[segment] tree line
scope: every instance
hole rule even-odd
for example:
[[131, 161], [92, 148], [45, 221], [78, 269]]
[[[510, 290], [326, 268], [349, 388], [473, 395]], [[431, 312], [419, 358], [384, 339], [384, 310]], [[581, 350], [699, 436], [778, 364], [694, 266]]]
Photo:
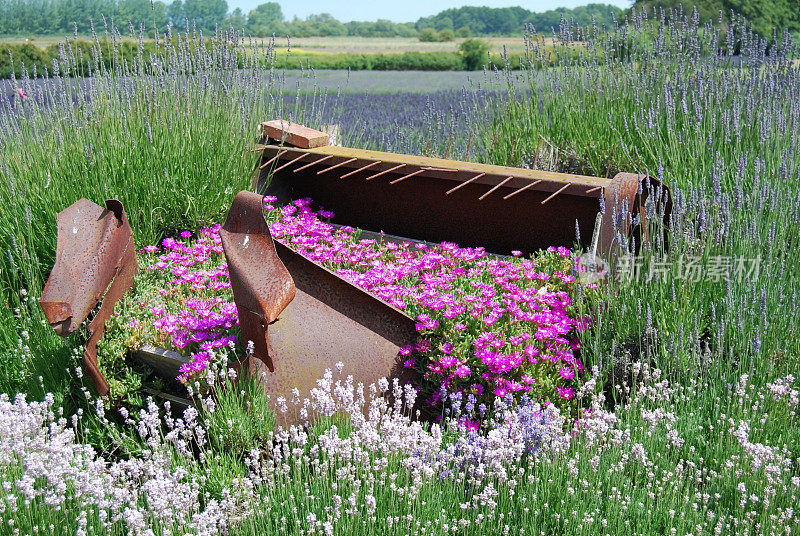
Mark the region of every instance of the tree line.
[[695, 8], [701, 22], [715, 22], [723, 25], [728, 23], [732, 12], [745, 16], [752, 25], [755, 32], [765, 37], [771, 37], [774, 29], [780, 32], [785, 29], [794, 33], [800, 33], [800, 0], [635, 0], [632, 9], [645, 9], [651, 13], [663, 13], [666, 18], [670, 12], [681, 10], [685, 13], [692, 13]]
[[459, 8], [451, 8], [432, 16], [419, 19], [414, 26], [421, 31], [429, 27], [437, 31], [450, 30], [459, 33], [473, 35], [508, 35], [521, 34], [526, 26], [535, 28], [538, 33], [550, 34], [553, 29], [557, 30], [562, 19], [574, 19], [575, 23], [583, 26], [593, 24], [609, 27], [613, 26], [614, 16], [619, 21], [624, 15], [624, 10], [612, 5], [594, 3], [572, 9], [560, 8], [542, 12], [533, 12], [520, 7], [496, 8], [466, 6]]
[[[583, 26], [592, 24], [609, 27], [624, 17], [625, 11], [613, 5], [594, 3], [572, 9], [560, 8], [538, 13], [519, 7], [495, 8], [467, 6], [445, 10], [433, 16], [421, 18], [415, 23], [397, 23], [387, 20], [342, 22], [325, 13], [287, 20], [277, 2], [263, 3], [247, 13], [238, 8], [230, 11], [226, 0], [175, 0], [168, 4], [160, 0], [0, 0], [0, 35], [11, 36], [60, 35], [76, 32], [85, 35], [91, 32], [92, 27], [114, 22], [117, 27], [132, 25], [137, 32], [142, 24], [152, 36], [154, 27], [162, 31], [170, 24], [182, 28], [189, 22], [191, 27], [209, 33], [218, 28], [234, 27], [256, 37], [279, 36], [307, 37], [315, 36], [408, 37], [419, 36], [429, 41], [452, 35], [458, 37], [522, 34], [524, 27], [535, 28], [538, 33], [548, 34], [558, 29], [563, 17]], [[800, 33], [800, 0], [635, 0], [632, 8], [653, 10], [679, 8], [690, 13], [696, 7], [701, 21], [714, 20], [724, 24], [732, 10], [745, 15], [759, 34], [770, 36], [774, 27]]]

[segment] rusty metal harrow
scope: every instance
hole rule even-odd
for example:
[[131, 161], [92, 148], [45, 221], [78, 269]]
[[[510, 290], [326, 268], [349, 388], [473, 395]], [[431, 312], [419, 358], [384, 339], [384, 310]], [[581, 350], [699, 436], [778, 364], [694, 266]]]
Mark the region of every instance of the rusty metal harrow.
[[[262, 193], [276, 196], [280, 205], [306, 196], [336, 213], [334, 223], [360, 228], [378, 239], [457, 243], [465, 247], [482, 247], [497, 255], [519, 250], [527, 254], [549, 246], [573, 246], [576, 224], [582, 237], [595, 237], [593, 247], [603, 256], [613, 255], [620, 240], [637, 233], [639, 242], [649, 239], [649, 222], [664, 230], [672, 207], [669, 190], [651, 177], [623, 172], [609, 179], [330, 146], [324, 133], [280, 121], [262, 123], [261, 156], [253, 184], [254, 192], [243, 191], [236, 195], [221, 233], [243, 340], [252, 342], [249, 353], [238, 363], [240, 369], [256, 376], [273, 401], [298, 389], [305, 397], [325, 371], [341, 361], [344, 373], [367, 386], [382, 377], [412, 380], [411, 373], [400, 364], [399, 349], [416, 341], [415, 319], [272, 238], [263, 215]], [[84, 355], [87, 375], [102, 396], [110, 388], [97, 366], [97, 346], [116, 301], [133, 286], [136, 262], [132, 233], [120, 201], [109, 200], [105, 209], [83, 198], [58, 214], [57, 260], [42, 294], [41, 305], [53, 329], [64, 337], [79, 327], [102, 299], [100, 308], [89, 324], [89, 337]], [[172, 352], [148, 350], [135, 354], [171, 380], [184, 358]], [[605, 214], [601, 213], [601, 197], [605, 202]]]

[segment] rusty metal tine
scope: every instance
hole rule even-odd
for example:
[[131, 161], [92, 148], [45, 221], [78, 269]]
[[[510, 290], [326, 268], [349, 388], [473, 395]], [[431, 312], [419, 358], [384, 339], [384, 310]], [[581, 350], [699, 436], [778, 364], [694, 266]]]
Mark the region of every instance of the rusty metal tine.
[[273, 157], [266, 162], [260, 166], [260, 170], [265, 168], [271, 163], [277, 159], [278, 159], [284, 154], [288, 152], [287, 150], [282, 150]]
[[571, 183], [567, 183], [562, 187], [540, 203], [543, 205], [571, 186], [572, 185]]
[[277, 172], [294, 163], [300, 160], [309, 154], [310, 153], [302, 153], [301, 155], [280, 166], [273, 171], [273, 173]]
[[359, 172], [370, 168], [383, 162], [379, 160], [376, 160], [361, 167], [355, 170], [349, 172], [339, 177], [341, 179], [348, 177]]
[[477, 179], [486, 175], [486, 173], [481, 173], [461, 183], [455, 187], [451, 189], [446, 192], [446, 196], [454, 192], [464, 186], [472, 182]]
[[504, 200], [506, 200], [521, 192], [538, 184], [544, 181], [540, 179], [531, 182], [528, 184], [509, 194], [503, 197]]
[[430, 167], [429, 167], [424, 168], [429, 171], [450, 172], [459, 172], [460, 170], [453, 168]]
[[366, 178], [365, 180], [368, 181], [401, 168], [405, 166], [407, 164], [400, 164], [398, 165], [378, 173]]
[[293, 169], [293, 173], [296, 173], [302, 170], [312, 166], [318, 164], [331, 158], [333, 158], [333, 154], [328, 156], [324, 157], [319, 160], [312, 162], [294, 170]]
[[390, 184], [394, 184], [402, 181], [406, 179], [414, 176], [429, 170], [426, 168], [422, 168], [414, 172], [408, 174], [392, 181], [390, 181]]
[[449, 155], [450, 150], [453, 137], [453, 131], [451, 130], [449, 138], [447, 147], [444, 158], [447, 159]]
[[596, 191], [600, 190], [604, 188], [603, 186], [600, 186], [589, 189], [584, 193], [592, 193]]
[[478, 198], [480, 199], [478, 200], [482, 200], [489, 196], [490, 194], [501, 187], [509, 181], [513, 179], [514, 178], [513, 176], [509, 176], [496, 185], [484, 194]]
[[466, 152], [466, 155], [464, 159], [466, 161], [468, 161], [472, 142], [473, 135], [473, 131], [470, 131], [470, 135], [468, 141]]
[[351, 163], [357, 160], [357, 158], [352, 158], [338, 163], [334, 165], [319, 171], [315, 174], [320, 175], [326, 173], [341, 166], [346, 164]]

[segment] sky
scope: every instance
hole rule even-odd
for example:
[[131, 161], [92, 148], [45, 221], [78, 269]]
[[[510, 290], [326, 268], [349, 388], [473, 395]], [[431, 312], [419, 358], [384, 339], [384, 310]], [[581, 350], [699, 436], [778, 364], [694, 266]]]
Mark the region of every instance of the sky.
[[[420, 18], [433, 15], [445, 9], [460, 7], [466, 5], [500, 7], [520, 6], [534, 12], [545, 11], [559, 7], [572, 8], [594, 2], [614, 4], [622, 8], [630, 7], [631, 0], [545, 0], [525, 1], [481, 0], [475, 1], [463, 0], [309, 0], [277, 0], [286, 19], [291, 19], [295, 17], [306, 18], [309, 14], [329, 13], [339, 20], [345, 22], [353, 20], [364, 21], [373, 21], [379, 19], [387, 19], [397, 22], [414, 22]], [[241, 8], [246, 13], [261, 3], [274, 0], [228, 0], [229, 9]]]

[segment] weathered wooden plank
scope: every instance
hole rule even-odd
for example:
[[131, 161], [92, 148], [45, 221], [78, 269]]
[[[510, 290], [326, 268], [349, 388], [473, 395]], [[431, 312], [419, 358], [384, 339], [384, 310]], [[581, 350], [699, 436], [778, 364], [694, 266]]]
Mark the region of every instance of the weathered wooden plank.
[[329, 134], [301, 125], [281, 120], [274, 120], [261, 123], [261, 135], [283, 142], [283, 144], [307, 149], [312, 148], [316, 148], [329, 145], [330, 139]]
[[136, 350], [132, 351], [132, 357], [136, 360], [152, 368], [159, 377], [170, 380], [174, 380], [178, 376], [180, 367], [188, 361], [185, 357], [176, 352], [157, 347], [146, 343]]

